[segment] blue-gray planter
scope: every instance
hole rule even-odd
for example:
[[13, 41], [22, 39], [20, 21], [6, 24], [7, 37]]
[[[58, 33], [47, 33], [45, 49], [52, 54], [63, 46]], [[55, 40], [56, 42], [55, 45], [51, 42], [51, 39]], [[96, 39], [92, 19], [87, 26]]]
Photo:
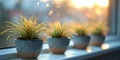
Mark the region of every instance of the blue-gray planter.
[[52, 53], [57, 54], [64, 54], [64, 52], [65, 52], [69, 45], [69, 39], [67, 38], [48, 38], [48, 44], [50, 49]]
[[88, 46], [90, 41], [90, 37], [88, 36], [83, 36], [73, 35], [72, 38], [74, 45], [73, 47], [81, 49], [84, 49], [88, 47], [86, 46]]
[[25, 40], [17, 39], [19, 40], [15, 40], [15, 41], [17, 52], [19, 56], [19, 57], [27, 59], [32, 59], [37, 58], [40, 53], [42, 49], [43, 41], [38, 39], [39, 40], [34, 39], [36, 40]]
[[101, 35], [91, 35], [91, 37], [90, 44], [88, 45], [93, 46], [101, 46], [103, 44], [105, 40], [105, 36]]

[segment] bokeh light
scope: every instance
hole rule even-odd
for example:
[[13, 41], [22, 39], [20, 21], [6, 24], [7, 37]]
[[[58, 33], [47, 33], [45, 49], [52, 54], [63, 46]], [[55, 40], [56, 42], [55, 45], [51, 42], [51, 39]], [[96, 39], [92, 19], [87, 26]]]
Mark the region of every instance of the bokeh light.
[[92, 8], [96, 5], [100, 7], [108, 7], [109, 1], [107, 0], [70, 0], [69, 3], [70, 6], [77, 8], [84, 8], [82, 7]]

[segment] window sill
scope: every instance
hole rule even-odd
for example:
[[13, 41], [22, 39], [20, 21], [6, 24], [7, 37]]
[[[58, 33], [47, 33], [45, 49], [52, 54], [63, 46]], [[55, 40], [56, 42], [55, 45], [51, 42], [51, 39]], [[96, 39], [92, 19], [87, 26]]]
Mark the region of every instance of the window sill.
[[[43, 45], [43, 49], [38, 58], [38, 60], [57, 60], [55, 59], [59, 60], [63, 59], [61, 60], [74, 60], [72, 59], [77, 60], [83, 59], [90, 58], [104, 54], [108, 53], [113, 51], [120, 50], [120, 48], [119, 50], [120, 46], [119, 42], [120, 44], [120, 39], [119, 39], [115, 36], [113, 37], [109, 36], [108, 38], [107, 36], [105, 43], [102, 45], [105, 46], [104, 49], [101, 49], [101, 47], [91, 46], [87, 48], [89, 49], [84, 50], [72, 48], [72, 44], [73, 45], [72, 41], [70, 42], [70, 46], [66, 52], [64, 53], [66, 54], [54, 54], [50, 53], [49, 49], [47, 44], [45, 44]], [[14, 60], [19, 59], [17, 60], [23, 60], [19, 58], [18, 58], [16, 52], [17, 54], [16, 48], [12, 48], [8, 49], [4, 49], [0, 50], [0, 58], [1, 60], [4, 59], [9, 59]]]

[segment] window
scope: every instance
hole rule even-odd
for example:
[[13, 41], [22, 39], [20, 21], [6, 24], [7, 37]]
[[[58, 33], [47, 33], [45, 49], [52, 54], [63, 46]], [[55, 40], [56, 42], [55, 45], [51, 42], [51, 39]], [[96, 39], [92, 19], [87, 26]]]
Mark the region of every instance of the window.
[[[6, 0], [0, 0], [0, 28], [1, 26], [0, 31], [1, 31], [5, 28], [2, 28], [7, 25], [3, 22], [10, 21], [14, 21], [18, 19], [20, 14], [24, 15], [25, 16], [29, 17], [33, 15], [37, 16], [38, 18], [39, 16], [39, 22], [46, 22], [44, 23], [52, 22], [58, 20], [62, 22], [69, 22], [73, 21], [82, 22], [89, 22], [93, 21], [91, 22], [101, 21], [107, 23], [111, 24], [110, 25], [110, 33], [116, 33], [116, 28], [118, 27], [115, 27], [117, 22], [117, 20], [113, 21], [112, 19], [115, 19], [117, 17], [110, 17], [109, 19], [110, 19], [112, 20], [108, 20], [108, 11], [109, 4], [109, 0], [8, 0], [10, 1]], [[2, 35], [2, 37], [0, 34], [0, 48], [7, 47], [15, 46], [14, 45], [14, 40], [6, 40], [7, 33], [6, 35]], [[116, 2], [118, 1], [110, 1], [111, 3], [110, 9], [109, 13], [111, 11], [114, 12], [109, 15], [112, 16], [114, 16], [111, 14], [117, 15], [115, 14], [117, 13], [112, 11], [117, 11], [112, 9], [114, 9], [114, 6], [116, 10], [117, 8], [115, 7], [115, 3], [117, 6]]]

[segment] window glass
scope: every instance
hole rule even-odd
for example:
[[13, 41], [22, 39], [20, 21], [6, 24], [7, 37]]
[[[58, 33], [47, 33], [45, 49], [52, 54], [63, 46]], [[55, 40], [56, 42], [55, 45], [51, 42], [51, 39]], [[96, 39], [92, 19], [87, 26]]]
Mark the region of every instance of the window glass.
[[[108, 7], [109, 3], [108, 0], [0, 0], [0, 27], [3, 27], [1, 28], [0, 29], [0, 31], [2, 31], [6, 25], [4, 22], [9, 21], [14, 21], [18, 19], [20, 15], [25, 15], [23, 16], [29, 17], [35, 15], [37, 17], [39, 17], [39, 22], [46, 22], [44, 23], [52, 22], [57, 20], [63, 22], [69, 22], [73, 21], [82, 22], [93, 22], [95, 23], [97, 21], [101, 21], [107, 23], [108, 19]], [[5, 47], [14, 46], [14, 44], [12, 40], [6, 40], [6, 35], [8, 34], [0, 36], [0, 41], [1, 39], [0, 45], [0, 49], [3, 45]]]

